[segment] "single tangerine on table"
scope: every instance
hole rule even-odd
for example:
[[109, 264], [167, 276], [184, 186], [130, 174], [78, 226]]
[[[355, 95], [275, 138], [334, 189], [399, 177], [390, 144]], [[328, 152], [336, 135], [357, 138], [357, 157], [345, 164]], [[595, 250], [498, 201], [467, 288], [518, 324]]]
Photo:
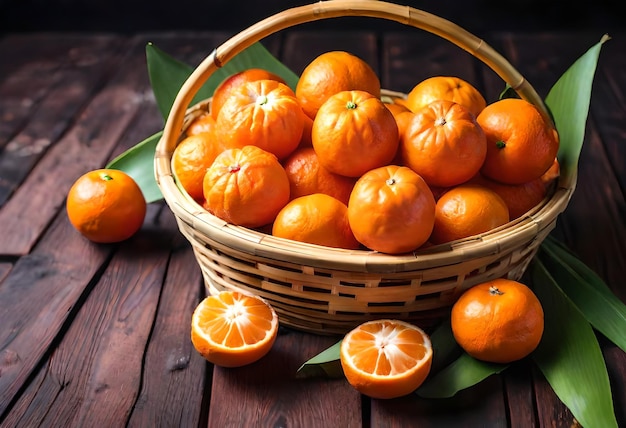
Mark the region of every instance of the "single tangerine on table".
[[241, 226], [254, 228], [270, 224], [279, 212], [289, 200], [290, 185], [285, 170], [274, 155], [256, 146], [245, 146], [241, 148], [228, 149], [219, 154], [204, 176], [203, 183], [203, 193], [205, 200], [205, 208], [214, 215], [230, 223]]
[[340, 175], [329, 171], [320, 164], [317, 154], [312, 147], [303, 147], [296, 150], [282, 163], [290, 182], [290, 195], [291, 199], [316, 193], [323, 193], [332, 196], [347, 205], [352, 189], [357, 179]]
[[439, 244], [464, 238], [483, 233], [505, 224], [509, 221], [509, 212], [506, 203], [496, 192], [478, 184], [467, 183], [453, 187], [439, 197], [436, 204], [434, 224], [430, 241], [434, 244]]
[[406, 104], [409, 109], [415, 112], [433, 101], [440, 100], [445, 100], [454, 102], [462, 105], [468, 109], [475, 117], [486, 107], [486, 101], [481, 93], [472, 85], [466, 81], [456, 76], [433, 76], [422, 81], [415, 85], [407, 95]]
[[393, 115], [380, 99], [365, 91], [354, 90], [339, 92], [328, 98], [320, 108], [313, 122], [312, 135], [312, 142], [319, 159], [320, 164], [332, 172], [350, 177], [358, 177], [367, 171], [390, 163], [396, 154], [399, 142], [398, 128]]
[[195, 200], [200, 203], [204, 200], [203, 189], [203, 181], [206, 171], [211, 165], [217, 156], [223, 149], [223, 147], [215, 136], [214, 132], [203, 132], [197, 134], [186, 136], [176, 147], [172, 156], [172, 168], [176, 179], [189, 195]]
[[257, 361], [267, 354], [271, 349], [276, 340], [279, 324], [277, 315], [271, 305], [262, 298], [234, 291], [227, 290], [208, 296], [199, 303], [193, 313], [191, 325], [191, 340], [194, 347], [205, 359], [216, 365], [224, 367], [240, 367]]
[[544, 313], [541, 303], [531, 289], [521, 282], [502, 278], [473, 286], [464, 292], [451, 309], [451, 328], [456, 341], [469, 355], [484, 361], [498, 363], [509, 363], [525, 357], [537, 348], [543, 334], [544, 326]]
[[272, 235], [278, 237], [314, 244], [337, 248], [350, 249], [358, 249], [360, 245], [351, 230], [348, 219], [347, 206], [342, 202], [331, 196], [320, 193], [316, 193], [299, 197], [292, 200], [279, 212], [273, 224]]
[[448, 187], [460, 184], [467, 181], [478, 173], [485, 159], [487, 148], [485, 135], [472, 113], [462, 105], [454, 102], [443, 100], [436, 100], [415, 111], [400, 137], [400, 149], [403, 162], [421, 176], [431, 186]]
[[487, 140], [487, 154], [481, 171], [483, 175], [497, 181], [509, 184], [521, 184], [537, 178], [544, 174], [553, 164], [559, 148], [559, 138], [556, 130], [551, 124], [547, 122], [534, 105], [527, 101], [515, 98], [509, 98], [500, 100], [488, 105], [477, 117], [477, 121], [485, 133]]
[[292, 90], [286, 85], [275, 80], [265, 80], [250, 81], [232, 89], [221, 108], [216, 120], [216, 135], [227, 148], [240, 148], [247, 145], [254, 145], [274, 154], [281, 160], [285, 158], [297, 148], [300, 143], [304, 128], [304, 114]]
[[285, 80], [276, 74], [261, 68], [249, 68], [244, 70], [234, 73], [224, 79], [215, 89], [212, 97], [210, 110], [211, 116], [215, 121], [221, 108], [227, 98], [229, 98], [231, 91], [236, 88], [247, 82], [270, 79], [286, 84]]
[[391, 254], [405, 253], [416, 249], [427, 241], [432, 231], [435, 218], [435, 201], [432, 193], [425, 181], [416, 173], [408, 167], [390, 165], [371, 170], [361, 176], [354, 186], [348, 205], [348, 217], [351, 228], [357, 240], [370, 249]]
[[140, 188], [132, 177], [120, 170], [110, 169], [96, 169], [88, 172], [79, 177], [73, 184], [68, 193], [66, 201], [66, 208], [69, 220], [73, 227], [89, 240], [98, 243], [115, 243], [128, 239], [138, 231], [143, 223], [147, 208], [147, 203]]
[[372, 398], [385, 399], [395, 398], [407, 395], [416, 390], [424, 381], [430, 372], [432, 364], [433, 352], [432, 346], [429, 336], [422, 330], [416, 326], [400, 320], [382, 319], [362, 323], [343, 337], [340, 348], [340, 361], [347, 381], [359, 392]]
[[306, 115], [313, 119], [315, 118], [318, 110], [329, 97], [339, 92], [353, 90], [360, 90], [370, 93], [380, 99], [381, 84], [376, 73], [366, 61], [350, 53], [343, 51], [329, 51], [321, 54], [312, 60], [305, 68], [301, 74], [295, 90], [296, 95]]

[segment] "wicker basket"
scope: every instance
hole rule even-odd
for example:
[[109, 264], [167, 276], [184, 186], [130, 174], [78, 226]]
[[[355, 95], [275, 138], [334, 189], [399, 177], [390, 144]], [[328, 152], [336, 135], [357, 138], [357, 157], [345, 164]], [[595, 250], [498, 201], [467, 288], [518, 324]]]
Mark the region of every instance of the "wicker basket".
[[404, 255], [388, 255], [366, 250], [351, 251], [306, 244], [277, 238], [260, 232], [229, 224], [207, 212], [178, 187], [171, 166], [172, 154], [188, 123], [209, 105], [210, 99], [189, 108], [192, 98], [212, 73], [250, 45], [275, 32], [306, 22], [341, 16], [365, 16], [395, 21], [430, 32], [448, 40], [480, 59], [493, 70], [523, 98], [535, 104], [547, 119], [551, 120], [541, 99], [532, 87], [506, 60], [483, 41], [447, 20], [413, 8], [379, 1], [334, 0], [320, 2], [284, 11], [257, 23], [231, 38], [215, 50], [197, 67], [178, 93], [157, 148], [155, 158], [155, 174], [164, 198], [175, 215], [180, 231], [191, 243], [209, 292], [231, 289], [262, 296], [275, 308], [283, 325], [314, 333], [341, 334], [369, 319], [387, 317], [409, 320], [426, 327], [441, 319], [461, 292], [475, 284], [497, 277], [520, 278], [543, 240], [555, 225], [557, 217], [566, 207], [575, 187], [576, 175], [570, 174], [560, 180], [553, 193], [527, 214], [504, 226], [484, 234]]

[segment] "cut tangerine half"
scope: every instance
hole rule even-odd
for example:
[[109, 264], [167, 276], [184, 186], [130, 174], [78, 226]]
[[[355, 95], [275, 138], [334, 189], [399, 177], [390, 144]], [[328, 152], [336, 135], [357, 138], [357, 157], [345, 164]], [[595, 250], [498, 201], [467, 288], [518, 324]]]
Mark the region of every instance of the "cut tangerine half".
[[416, 390], [424, 381], [429, 374], [432, 363], [433, 351], [429, 336], [417, 326], [400, 320], [383, 319], [365, 322], [348, 333], [342, 341], [340, 351], [340, 361], [346, 378], [353, 387], [363, 394], [373, 398], [389, 399], [404, 396]]
[[213, 364], [224, 367], [238, 367], [253, 363], [267, 354], [273, 345], [277, 336], [278, 328], [278, 318], [273, 308], [262, 298], [230, 290], [226, 290], [214, 295], [208, 296], [198, 304], [192, 316], [191, 339], [196, 350], [206, 359]]

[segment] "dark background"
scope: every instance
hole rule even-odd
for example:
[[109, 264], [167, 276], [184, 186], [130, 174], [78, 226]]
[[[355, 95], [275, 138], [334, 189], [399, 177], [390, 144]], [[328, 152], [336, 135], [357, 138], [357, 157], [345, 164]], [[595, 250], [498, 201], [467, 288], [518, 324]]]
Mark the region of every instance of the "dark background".
[[[306, 4], [314, 0], [101, 0], [0, 0], [0, 32], [61, 31], [87, 31], [133, 33], [151, 31], [188, 30], [222, 30], [230, 32], [237, 32], [266, 17], [291, 7]], [[395, 0], [395, 2], [427, 11], [448, 19], [478, 35], [491, 31], [511, 30], [532, 31], [542, 30], [551, 31], [596, 29], [603, 32], [625, 28], [624, 0], [584, 0], [580, 2], [557, 0]], [[343, 28], [374, 29], [401, 28], [401, 25], [381, 20], [344, 18], [323, 21], [322, 28], [339, 29]]]

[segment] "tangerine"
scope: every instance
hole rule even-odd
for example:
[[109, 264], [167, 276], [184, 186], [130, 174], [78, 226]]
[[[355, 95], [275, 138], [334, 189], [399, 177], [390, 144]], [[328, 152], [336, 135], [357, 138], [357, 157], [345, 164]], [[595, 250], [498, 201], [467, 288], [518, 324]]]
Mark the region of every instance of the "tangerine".
[[314, 244], [337, 248], [352, 249], [358, 249], [360, 245], [353, 235], [348, 221], [347, 206], [342, 202], [331, 196], [320, 193], [316, 193], [299, 197], [290, 201], [278, 214], [273, 224], [272, 235], [278, 237]]
[[184, 138], [176, 147], [172, 155], [172, 168], [176, 179], [186, 192], [195, 200], [200, 203], [204, 200], [203, 189], [203, 181], [206, 171], [211, 165], [217, 156], [223, 149], [213, 132], [201, 132], [201, 133], [190, 135]]
[[477, 123], [473, 114], [466, 108], [460, 104], [454, 102], [442, 100], [436, 100], [415, 111], [400, 137], [400, 149], [403, 162], [420, 175], [430, 186], [449, 187], [465, 182], [477, 174], [484, 162], [487, 150], [485, 134]]
[[257, 296], [247, 295], [236, 291], [226, 290], [207, 297], [200, 302], [193, 312], [191, 326], [191, 340], [194, 347], [206, 360], [216, 365], [224, 367], [238, 367], [250, 364], [257, 361], [268, 354], [276, 340], [279, 324], [277, 314], [269, 303]]
[[371, 170], [362, 175], [355, 184], [348, 203], [348, 217], [351, 228], [357, 240], [370, 249], [385, 253], [394, 254], [409, 252], [423, 245], [428, 239], [432, 231], [435, 219], [435, 201], [432, 193], [425, 181], [410, 168], [393, 165], [389, 165]]
[[215, 121], [216, 120], [219, 112], [226, 99], [230, 98], [230, 93], [233, 89], [238, 87], [247, 82], [262, 80], [274, 80], [286, 84], [285, 80], [276, 74], [261, 68], [249, 68], [244, 70], [234, 73], [224, 79], [215, 89], [211, 101], [211, 115]]
[[480, 173], [471, 181], [486, 187], [496, 192], [505, 202], [509, 210], [510, 221], [518, 218], [543, 201], [547, 193], [547, 187], [542, 178], [538, 178], [525, 183], [513, 185], [501, 183], [482, 176]]
[[380, 99], [365, 91], [354, 90], [339, 92], [328, 98], [320, 108], [313, 122], [312, 135], [312, 142], [319, 159], [320, 164], [334, 173], [350, 177], [358, 177], [367, 171], [390, 163], [396, 154], [399, 142], [398, 128], [393, 115]]
[[534, 105], [527, 101], [515, 98], [509, 98], [500, 100], [488, 105], [477, 117], [477, 121], [485, 133], [487, 140], [487, 154], [481, 171], [483, 175], [494, 180], [509, 184], [521, 184], [537, 178], [544, 174], [553, 164], [559, 148], [559, 140], [557, 132], [551, 124], [547, 123]]
[[143, 223], [147, 208], [147, 203], [140, 188], [134, 179], [126, 173], [120, 170], [103, 168], [90, 171], [79, 177], [72, 185], [67, 195], [66, 204], [67, 215], [72, 226], [86, 238], [97, 243], [114, 243], [123, 241], [131, 237], [139, 230]]
[[240, 148], [247, 145], [254, 145], [274, 154], [281, 160], [285, 158], [298, 147], [302, 137], [304, 126], [304, 114], [292, 90], [286, 85], [275, 80], [257, 80], [244, 83], [231, 89], [229, 96], [222, 106], [216, 120], [216, 134], [227, 148]]
[[372, 398], [389, 399], [404, 396], [416, 390], [424, 381], [430, 372], [432, 364], [433, 352], [432, 346], [429, 336], [420, 328], [412, 324], [400, 320], [386, 319], [381, 319], [362, 323], [344, 336], [341, 342], [340, 351], [340, 362], [347, 380], [357, 391]]
[[509, 212], [506, 203], [496, 192], [478, 184], [466, 183], [448, 190], [439, 197], [436, 204], [434, 224], [430, 241], [434, 244], [439, 244], [464, 238], [486, 232], [509, 221]]
[[445, 100], [454, 102], [462, 105], [468, 109], [475, 117], [486, 107], [486, 101], [481, 93], [472, 85], [466, 81], [456, 76], [433, 76], [422, 81], [415, 85], [407, 95], [406, 104], [410, 110], [416, 112], [433, 101], [438, 100]]
[[332, 196], [347, 205], [350, 195], [356, 179], [340, 175], [329, 171], [320, 164], [317, 154], [312, 147], [302, 147], [293, 152], [282, 164], [287, 174], [290, 184], [290, 195], [291, 199], [316, 193], [323, 193]]
[[213, 132], [215, 125], [215, 120], [209, 112], [205, 112], [196, 117], [189, 125], [186, 130], [186, 135], [189, 136], [207, 132]]
[[275, 155], [256, 146], [245, 146], [241, 148], [228, 149], [219, 154], [204, 176], [203, 183], [203, 194], [205, 198], [205, 208], [216, 216], [232, 224], [253, 228], [263, 226], [271, 223], [279, 212], [289, 200], [289, 191], [290, 185], [285, 171]]
[[475, 285], [465, 291], [452, 307], [451, 316], [451, 328], [456, 341], [469, 355], [480, 360], [497, 363], [509, 363], [524, 358], [537, 348], [542, 336], [544, 328], [544, 312], [539, 300], [529, 287], [520, 282], [502, 278]]
[[380, 99], [380, 81], [376, 73], [369, 64], [362, 59], [348, 52], [342, 51], [329, 51], [321, 54], [312, 60], [303, 70], [296, 87], [295, 92], [304, 112], [311, 118], [315, 118], [318, 110], [329, 97], [339, 92], [351, 90], [360, 90], [370, 93]]

